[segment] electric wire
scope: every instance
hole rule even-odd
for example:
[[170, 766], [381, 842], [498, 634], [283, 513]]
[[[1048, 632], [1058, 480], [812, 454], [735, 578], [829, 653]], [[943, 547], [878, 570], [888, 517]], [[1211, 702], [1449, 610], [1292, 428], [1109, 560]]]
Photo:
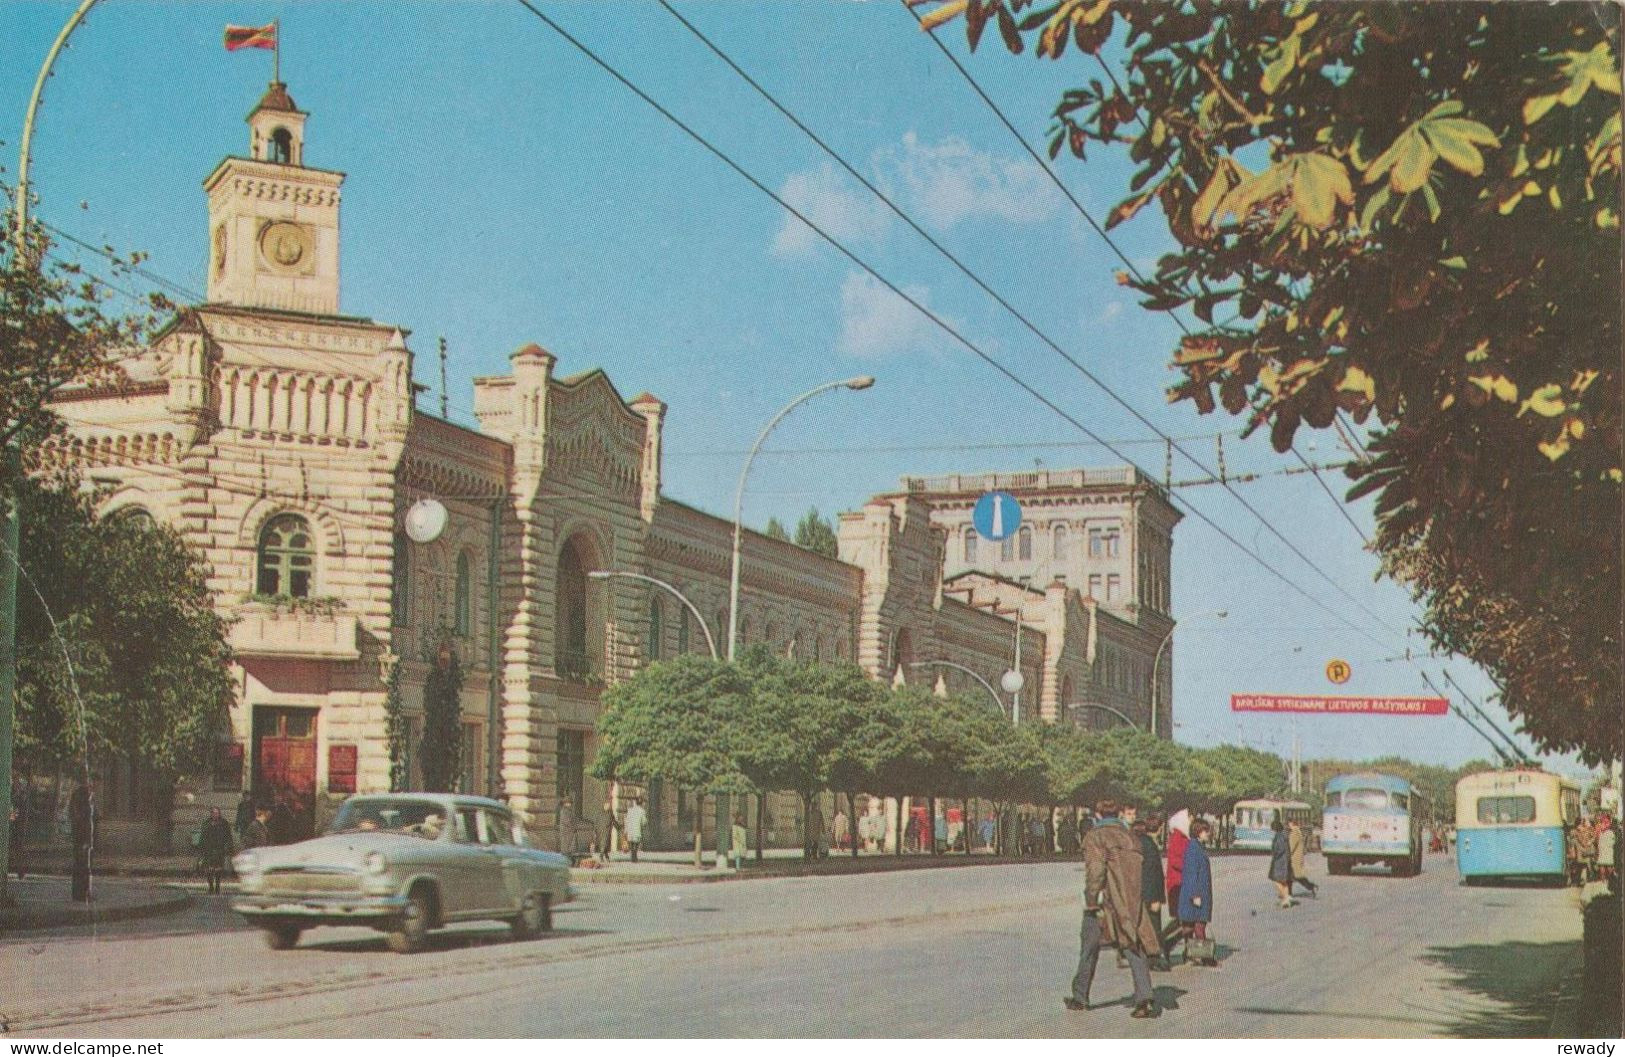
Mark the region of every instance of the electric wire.
[[[819, 235], [822, 239], [1000, 374], [1128, 464], [1135, 466], [1150, 482], [1156, 479], [1062, 408], [996, 360], [942, 318], [891, 281], [861, 257], [796, 208], [649, 94], [528, 0], [516, 1], [565, 41], [757, 189]], [[1385, 644], [1342, 612], [1334, 609], [1243, 544], [1199, 509], [1183, 501], [1192, 514], [1282, 582], [1355, 632], [1380, 646]]]

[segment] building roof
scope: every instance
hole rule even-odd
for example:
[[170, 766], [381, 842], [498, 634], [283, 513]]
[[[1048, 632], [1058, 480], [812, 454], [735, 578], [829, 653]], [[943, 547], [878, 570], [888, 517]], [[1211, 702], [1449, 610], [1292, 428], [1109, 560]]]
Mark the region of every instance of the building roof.
[[256, 105], [250, 116], [254, 113], [264, 110], [303, 114], [297, 107], [287, 90], [286, 84], [279, 81], [272, 81], [269, 85], [267, 90]]

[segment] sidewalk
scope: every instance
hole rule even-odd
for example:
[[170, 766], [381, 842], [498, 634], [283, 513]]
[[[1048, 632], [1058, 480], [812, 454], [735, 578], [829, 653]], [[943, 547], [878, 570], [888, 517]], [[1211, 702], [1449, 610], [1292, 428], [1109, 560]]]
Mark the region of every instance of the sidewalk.
[[0, 908], [0, 932], [109, 922], [176, 912], [192, 904], [191, 895], [178, 887], [96, 878], [92, 883], [92, 901], [85, 903], [71, 901], [71, 882], [66, 876], [29, 876], [21, 880], [8, 879], [6, 890], [10, 904]]

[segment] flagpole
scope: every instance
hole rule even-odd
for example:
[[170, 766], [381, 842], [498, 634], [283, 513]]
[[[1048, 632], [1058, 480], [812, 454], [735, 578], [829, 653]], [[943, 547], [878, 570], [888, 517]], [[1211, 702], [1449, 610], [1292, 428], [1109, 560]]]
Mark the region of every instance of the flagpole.
[[273, 81], [280, 84], [280, 20], [276, 18], [273, 22]]

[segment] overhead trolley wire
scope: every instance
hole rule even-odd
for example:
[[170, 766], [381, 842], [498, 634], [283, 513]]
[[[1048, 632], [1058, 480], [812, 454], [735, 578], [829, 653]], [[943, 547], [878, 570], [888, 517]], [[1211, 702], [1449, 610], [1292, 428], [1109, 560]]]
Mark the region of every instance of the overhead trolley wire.
[[[1027, 393], [1153, 482], [1157, 479], [1001, 363], [907, 292], [796, 208], [680, 118], [528, 0], [516, 1], [566, 42], [757, 189], [821, 237], [837, 251], [915, 309], [946, 334]], [[1188, 502], [1183, 503], [1192, 514], [1279, 580], [1361, 636], [1387, 649], [1387, 645], [1346, 616], [1307, 591], [1304, 587], [1240, 543], [1232, 534]]]

